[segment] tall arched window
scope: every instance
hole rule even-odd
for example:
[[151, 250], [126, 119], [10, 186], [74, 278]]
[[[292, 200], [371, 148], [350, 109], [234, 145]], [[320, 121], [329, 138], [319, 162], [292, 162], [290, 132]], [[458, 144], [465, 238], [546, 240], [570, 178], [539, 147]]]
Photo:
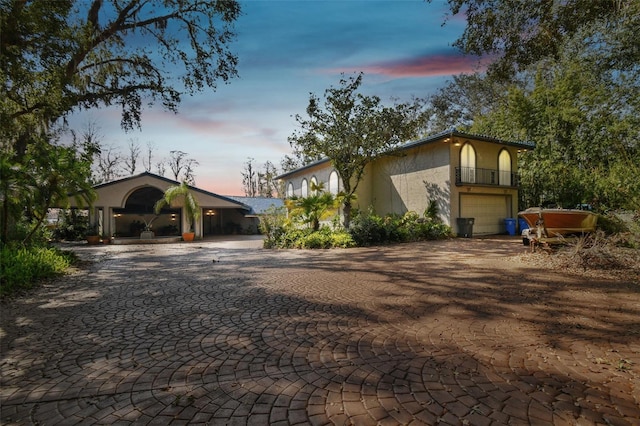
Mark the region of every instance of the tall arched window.
[[310, 180], [310, 193], [313, 195], [317, 195], [317, 192], [319, 191], [312, 189], [315, 188], [316, 188], [318, 184], [317, 179], [314, 175]]
[[294, 187], [292, 182], [289, 182], [287, 188], [287, 197], [293, 197], [294, 195]]
[[339, 190], [339, 181], [337, 172], [335, 170], [333, 171], [332, 171], [329, 177], [329, 192], [334, 195], [338, 194]]
[[475, 150], [470, 143], [465, 143], [462, 148], [460, 152], [460, 156], [461, 178], [462, 182], [467, 183], [476, 183], [476, 155]]
[[505, 186], [511, 186], [511, 156], [507, 149], [502, 149], [499, 155], [498, 162], [499, 180], [499, 184]]
[[301, 187], [301, 197], [303, 197], [303, 198], [308, 196], [308, 182], [306, 178], [302, 180]]

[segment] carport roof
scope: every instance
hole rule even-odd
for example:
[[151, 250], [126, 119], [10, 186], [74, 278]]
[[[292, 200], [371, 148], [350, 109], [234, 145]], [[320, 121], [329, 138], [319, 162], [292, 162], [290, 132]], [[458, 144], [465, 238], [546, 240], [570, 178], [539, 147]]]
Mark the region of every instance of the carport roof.
[[258, 197], [250, 197], [232, 196], [228, 197], [251, 207], [251, 211], [245, 215], [259, 215], [263, 214], [271, 207], [280, 207], [284, 205], [284, 201], [278, 198]]

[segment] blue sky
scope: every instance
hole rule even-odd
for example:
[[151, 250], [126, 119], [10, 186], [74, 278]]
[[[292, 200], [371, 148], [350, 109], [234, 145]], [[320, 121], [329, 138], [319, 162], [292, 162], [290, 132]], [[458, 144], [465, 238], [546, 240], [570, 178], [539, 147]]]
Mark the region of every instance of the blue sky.
[[99, 109], [76, 115], [71, 121], [72, 126], [80, 128], [91, 120], [99, 127], [103, 142], [125, 152], [130, 140], [135, 140], [144, 148], [149, 141], [155, 146], [156, 161], [169, 155], [170, 150], [182, 150], [200, 163], [195, 170], [197, 187], [223, 195], [243, 195], [241, 173], [249, 156], [260, 169], [265, 161], [272, 161], [278, 168], [283, 155], [292, 153], [287, 139], [296, 129], [295, 114], [305, 114], [310, 92], [322, 97], [325, 89], [337, 85], [341, 74], [364, 72], [362, 93], [380, 96], [385, 103], [430, 95], [454, 74], [473, 71], [477, 63], [475, 59], [461, 56], [451, 45], [464, 29], [465, 21], [457, 16], [446, 21], [446, 0], [435, 0], [430, 4], [420, 0], [286, 0], [241, 0], [243, 14], [235, 25], [237, 36], [230, 49], [239, 57], [238, 77], [225, 84], [220, 82], [216, 91], [206, 91], [191, 97], [183, 97], [178, 114], [164, 112], [160, 105], [144, 110], [142, 118], [142, 130], [125, 133], [119, 128], [120, 112], [116, 109]]

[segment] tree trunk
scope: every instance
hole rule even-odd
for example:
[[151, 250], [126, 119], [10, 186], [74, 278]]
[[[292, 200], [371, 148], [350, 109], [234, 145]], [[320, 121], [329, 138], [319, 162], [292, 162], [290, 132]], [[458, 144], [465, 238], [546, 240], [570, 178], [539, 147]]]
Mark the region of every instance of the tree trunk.
[[344, 217], [343, 222], [344, 227], [348, 230], [350, 226], [351, 214], [352, 207], [350, 199], [343, 202], [343, 213]]

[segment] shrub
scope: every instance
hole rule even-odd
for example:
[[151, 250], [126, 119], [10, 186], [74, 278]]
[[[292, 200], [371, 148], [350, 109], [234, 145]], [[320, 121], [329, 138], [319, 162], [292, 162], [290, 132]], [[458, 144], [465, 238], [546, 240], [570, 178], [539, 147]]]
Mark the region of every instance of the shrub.
[[55, 248], [35, 246], [29, 247], [21, 247], [10, 245], [3, 245], [0, 251], [0, 295], [9, 295], [21, 289], [28, 289], [33, 287], [42, 280], [62, 274], [70, 265], [75, 259], [72, 253], [59, 250]]
[[297, 241], [296, 246], [298, 248], [305, 248], [312, 249], [319, 248], [323, 249], [334, 248], [343, 248], [354, 247], [355, 243], [349, 233], [339, 230], [333, 230], [327, 226], [323, 226], [317, 231], [310, 232], [303, 236]]
[[270, 207], [260, 219], [259, 228], [260, 231], [265, 237], [263, 244], [264, 248], [278, 248], [279, 241], [286, 232], [286, 226], [287, 222], [286, 213], [286, 209], [283, 207], [278, 208], [274, 207]]
[[69, 210], [61, 210], [59, 214], [58, 223], [53, 232], [53, 239], [58, 240], [75, 241], [83, 239], [87, 233], [89, 227], [88, 216], [84, 215], [79, 215], [75, 209], [71, 209]]
[[[391, 214], [381, 218], [370, 210], [367, 214], [360, 214], [354, 217], [349, 231], [353, 239], [358, 246], [365, 246], [389, 243], [442, 239], [452, 237], [452, 231], [450, 227], [429, 216], [422, 218], [417, 213], [409, 211], [402, 216], [395, 214]], [[425, 214], [432, 214], [433, 212], [426, 211]]]
[[263, 217], [260, 224], [261, 231], [265, 235], [264, 248], [345, 248], [359, 246], [365, 246], [401, 242], [441, 239], [452, 236], [451, 228], [438, 220], [430, 217], [424, 218], [413, 212], [408, 212], [403, 215], [391, 214], [384, 217], [378, 216], [370, 208], [367, 213], [359, 213], [355, 215], [348, 231], [337, 226], [331, 227], [324, 225], [314, 232], [312, 228], [299, 228], [286, 219], [283, 210], [273, 211]]

